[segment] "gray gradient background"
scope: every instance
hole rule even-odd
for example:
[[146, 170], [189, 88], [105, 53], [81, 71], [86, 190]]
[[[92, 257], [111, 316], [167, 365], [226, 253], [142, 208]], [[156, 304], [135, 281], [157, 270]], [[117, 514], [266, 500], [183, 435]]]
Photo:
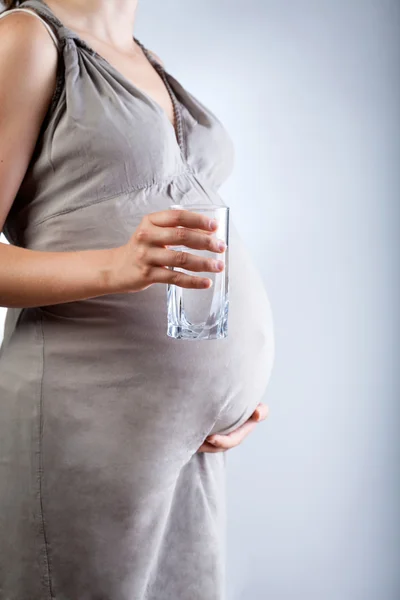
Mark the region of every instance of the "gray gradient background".
[[400, 600], [400, 445], [398, 440], [399, 416], [399, 299], [400, 35], [400, 1], [391, 0], [223, 0], [140, 0], [136, 33], [145, 45], [159, 54], [170, 71], [221, 118], [236, 143], [236, 169], [221, 191], [264, 279], [274, 312], [276, 331], [276, 363], [265, 398], [271, 416], [238, 448], [228, 452], [228, 600]]

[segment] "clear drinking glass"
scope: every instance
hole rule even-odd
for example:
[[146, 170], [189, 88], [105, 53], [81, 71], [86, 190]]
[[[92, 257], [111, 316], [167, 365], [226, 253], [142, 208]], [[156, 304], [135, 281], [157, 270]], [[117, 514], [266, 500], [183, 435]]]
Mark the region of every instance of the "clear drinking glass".
[[225, 206], [206, 204], [179, 205], [175, 204], [169, 206], [171, 210], [185, 210], [206, 215], [207, 217], [217, 219], [218, 227], [211, 235], [226, 242], [226, 250], [222, 253], [195, 249], [184, 246], [168, 246], [173, 250], [182, 250], [200, 256], [221, 260], [225, 263], [223, 271], [219, 272], [196, 272], [177, 267], [168, 267], [173, 270], [211, 279], [212, 283], [211, 287], [203, 289], [185, 288], [171, 284], [167, 284], [168, 336], [178, 339], [206, 340], [224, 338], [228, 335], [229, 284], [229, 207]]

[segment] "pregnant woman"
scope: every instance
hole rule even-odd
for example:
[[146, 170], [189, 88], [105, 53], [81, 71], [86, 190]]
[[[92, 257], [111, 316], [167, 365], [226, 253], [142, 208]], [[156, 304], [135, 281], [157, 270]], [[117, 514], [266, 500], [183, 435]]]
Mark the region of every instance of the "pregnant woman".
[[[190, 253], [190, 248], [223, 252], [207, 219], [189, 209], [197, 203], [224, 204], [217, 190], [233, 170], [233, 143], [218, 118], [167, 72], [162, 62], [133, 35], [136, 0], [28, 0], [19, 9], [10, 1], [0, 23], [0, 222], [9, 244], [0, 245], [0, 304], [8, 308], [0, 359], [0, 600], [220, 600], [224, 599], [225, 453], [208, 443], [209, 436], [243, 431], [259, 408], [274, 362], [274, 337], [270, 305], [261, 279], [232, 221], [230, 232], [230, 304], [228, 337], [216, 340], [177, 340], [167, 337], [166, 283], [197, 289], [205, 287], [199, 273], [218, 270], [212, 263]], [[193, 275], [179, 273], [165, 267], [184, 265]], [[175, 252], [167, 246], [184, 245], [189, 252]], [[181, 204], [186, 210], [168, 211], [171, 203]]]

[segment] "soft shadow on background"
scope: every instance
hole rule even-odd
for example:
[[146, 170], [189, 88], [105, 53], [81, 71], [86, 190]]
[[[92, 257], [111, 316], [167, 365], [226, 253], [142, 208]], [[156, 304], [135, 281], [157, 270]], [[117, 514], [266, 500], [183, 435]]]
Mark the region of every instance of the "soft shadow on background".
[[240, 447], [228, 452], [228, 491], [227, 600], [400, 600], [400, 447], [398, 430], [400, 422], [399, 347], [399, 294], [400, 36], [400, 2], [393, 0], [173, 0], [140, 0], [136, 33], [140, 40], [164, 60], [167, 69], [224, 121], [236, 145], [236, 171], [220, 191], [263, 276], [274, 313], [276, 333], [276, 362], [264, 401], [270, 406], [270, 416]]

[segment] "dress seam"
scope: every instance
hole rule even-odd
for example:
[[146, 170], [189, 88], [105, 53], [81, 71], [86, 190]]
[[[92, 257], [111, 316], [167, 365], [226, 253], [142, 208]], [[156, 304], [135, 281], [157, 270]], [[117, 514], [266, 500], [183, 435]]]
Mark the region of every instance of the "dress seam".
[[160, 180], [153, 180], [147, 184], [132, 187], [103, 198], [97, 199], [80, 206], [73, 208], [63, 210], [47, 216], [39, 221], [34, 222], [29, 226], [34, 227], [44, 222], [60, 215], [67, 214], [84, 209], [96, 204], [110, 200], [119, 196], [122, 196], [130, 193], [147, 189], [155, 185], [159, 185], [169, 181], [171, 181], [178, 177], [187, 173], [192, 173], [193, 175], [191, 168], [186, 168], [179, 172], [171, 176], [171, 175]]
[[43, 504], [42, 484], [43, 472], [43, 468], [42, 459], [43, 455], [42, 450], [43, 426], [43, 387], [45, 363], [45, 341], [43, 327], [43, 317], [41, 312], [39, 310], [40, 320], [40, 328], [42, 344], [42, 372], [40, 386], [39, 417], [39, 466], [38, 470], [39, 480], [39, 492], [40, 514], [43, 538], [44, 540], [44, 559], [45, 567], [47, 570], [47, 574], [46, 581], [49, 593], [49, 600], [55, 600], [52, 587], [47, 535], [46, 532]]

